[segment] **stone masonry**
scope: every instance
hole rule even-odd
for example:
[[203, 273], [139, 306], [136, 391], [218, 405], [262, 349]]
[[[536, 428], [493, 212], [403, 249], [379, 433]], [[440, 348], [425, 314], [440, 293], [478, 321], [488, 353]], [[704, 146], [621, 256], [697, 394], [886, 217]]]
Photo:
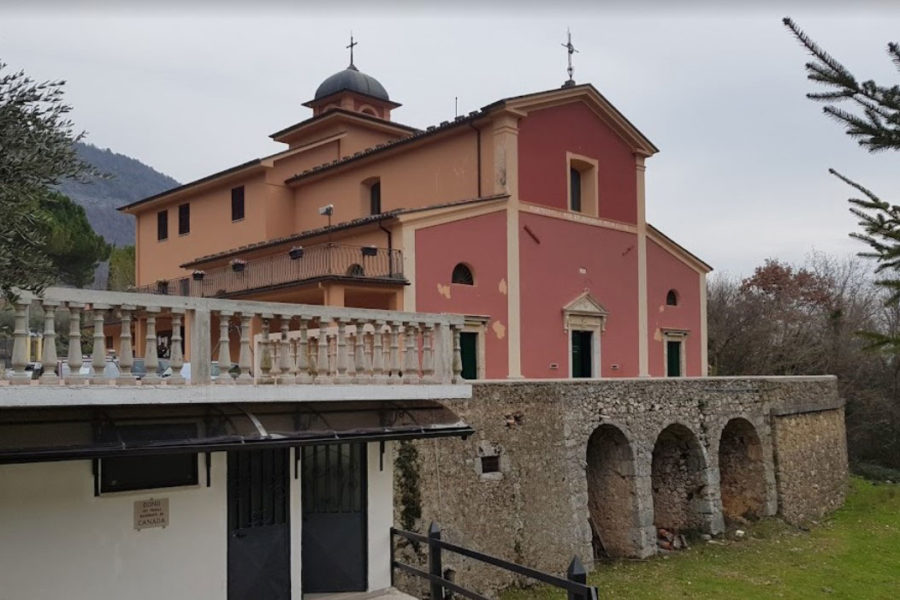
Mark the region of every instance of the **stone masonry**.
[[[562, 574], [574, 554], [590, 566], [594, 557], [647, 557], [657, 552], [657, 527], [687, 532], [721, 534], [728, 519], [779, 514], [794, 523], [818, 517], [842, 505], [848, 473], [842, 401], [838, 398], [835, 377], [791, 377], [510, 381], [474, 383], [473, 398], [445, 403], [478, 432], [468, 440], [449, 439], [416, 442], [422, 507], [418, 529], [423, 532], [432, 520], [442, 525], [444, 539], [553, 573]], [[501, 571], [446, 554], [443, 567], [453, 570], [457, 581], [485, 594], [514, 582]]]

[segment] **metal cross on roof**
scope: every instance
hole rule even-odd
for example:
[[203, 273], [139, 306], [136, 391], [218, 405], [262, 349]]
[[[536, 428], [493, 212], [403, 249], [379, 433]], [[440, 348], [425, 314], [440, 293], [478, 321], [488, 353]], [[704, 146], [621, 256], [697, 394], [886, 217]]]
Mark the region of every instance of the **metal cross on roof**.
[[568, 63], [567, 72], [569, 77], [567, 81], [564, 82], [563, 87], [575, 86], [575, 82], [573, 78], [573, 74], [574, 70], [572, 62], [572, 55], [578, 51], [573, 45], [570, 31], [567, 27], [567, 42], [560, 45], [567, 48], [568, 58]]
[[347, 47], [350, 51], [350, 67], [355, 67], [354, 62], [354, 47], [359, 43], [354, 41], [354, 37], [351, 31], [350, 39], [350, 43]]

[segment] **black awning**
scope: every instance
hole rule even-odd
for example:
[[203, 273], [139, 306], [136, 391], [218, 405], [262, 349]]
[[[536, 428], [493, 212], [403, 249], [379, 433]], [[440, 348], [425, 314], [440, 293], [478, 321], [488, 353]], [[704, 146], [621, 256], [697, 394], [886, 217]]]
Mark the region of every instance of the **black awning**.
[[314, 402], [294, 403], [110, 406], [0, 409], [0, 464], [84, 459], [105, 457], [223, 451], [269, 447], [286, 447], [319, 444], [468, 436], [475, 432], [444, 405], [433, 401], [373, 402]]

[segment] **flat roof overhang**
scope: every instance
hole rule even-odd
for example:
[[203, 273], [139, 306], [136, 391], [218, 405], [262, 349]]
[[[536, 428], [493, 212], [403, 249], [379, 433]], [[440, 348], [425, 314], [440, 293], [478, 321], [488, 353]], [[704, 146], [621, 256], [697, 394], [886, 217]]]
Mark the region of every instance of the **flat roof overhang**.
[[[245, 450], [327, 444], [449, 437], [466, 437], [474, 433], [473, 429], [442, 404], [431, 401], [408, 401], [404, 402], [324, 403], [285, 403], [247, 406], [218, 404], [165, 406], [58, 407], [35, 409], [0, 409], [0, 464], [9, 464], [133, 456]], [[184, 437], [185, 425], [193, 426], [196, 435]], [[135, 427], [142, 428], [140, 435], [134, 435]], [[153, 433], [148, 437], [147, 426]]]

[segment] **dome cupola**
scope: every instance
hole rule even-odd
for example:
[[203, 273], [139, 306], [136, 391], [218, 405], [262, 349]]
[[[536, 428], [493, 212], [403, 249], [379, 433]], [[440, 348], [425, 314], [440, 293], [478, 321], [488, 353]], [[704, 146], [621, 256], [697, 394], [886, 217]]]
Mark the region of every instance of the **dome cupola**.
[[303, 104], [313, 109], [314, 116], [318, 116], [331, 110], [340, 109], [351, 111], [390, 121], [390, 111], [401, 105], [392, 101], [383, 85], [375, 78], [360, 71], [354, 64], [353, 49], [357, 44], [351, 35], [350, 49], [350, 63], [347, 68], [328, 77], [317, 88], [313, 99]]

